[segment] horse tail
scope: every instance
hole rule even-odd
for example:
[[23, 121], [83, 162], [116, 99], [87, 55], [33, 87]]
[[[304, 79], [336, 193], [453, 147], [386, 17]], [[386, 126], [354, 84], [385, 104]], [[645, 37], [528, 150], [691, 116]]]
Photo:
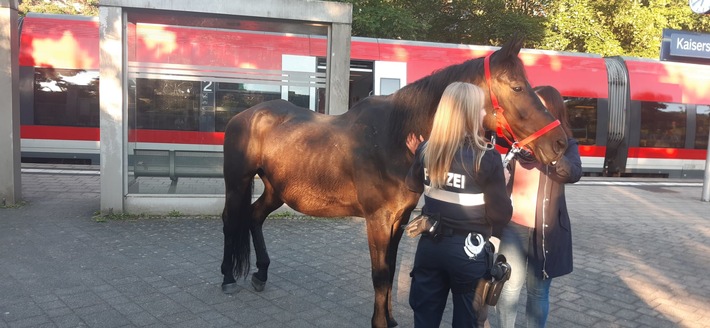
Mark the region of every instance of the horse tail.
[[251, 194], [253, 183], [253, 178], [249, 180], [246, 186], [242, 186], [241, 193], [231, 190], [227, 191], [226, 203], [222, 214], [223, 226], [223, 231], [225, 239], [224, 248], [224, 259], [222, 265], [222, 273], [226, 276], [232, 276], [235, 278], [246, 277], [250, 269], [250, 254], [251, 250], [250, 231], [252, 213], [251, 198]]
[[250, 178], [238, 202], [241, 210], [235, 223], [235, 228], [236, 230], [234, 236], [235, 240], [233, 252], [234, 268], [234, 273], [236, 278], [247, 276], [250, 270], [250, 251], [251, 253], [250, 229], [252, 221], [252, 208], [251, 204], [254, 179]]

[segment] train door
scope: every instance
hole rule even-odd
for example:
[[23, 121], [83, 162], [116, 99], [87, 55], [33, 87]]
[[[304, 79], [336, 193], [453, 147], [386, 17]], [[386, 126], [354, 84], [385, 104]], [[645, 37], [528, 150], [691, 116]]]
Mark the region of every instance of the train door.
[[359, 101], [369, 96], [374, 94], [374, 61], [351, 60], [350, 67], [349, 98], [349, 108]]
[[374, 61], [374, 95], [388, 95], [398, 90], [406, 84], [407, 73], [406, 68], [406, 62], [379, 61]]
[[[372, 61], [358, 60], [351, 60], [350, 65], [349, 88], [349, 95], [348, 108], [352, 108], [353, 105], [359, 101], [373, 94], [373, 70], [374, 62]], [[325, 87], [317, 89], [318, 100], [316, 104], [316, 111], [320, 113], [326, 113], [325, 106]], [[317, 73], [325, 76], [326, 66], [326, 62], [325, 58], [319, 57], [317, 60]]]
[[630, 105], [630, 92], [628, 72], [622, 58], [617, 57], [605, 58], [608, 73], [609, 85], [609, 117], [605, 157], [602, 170], [604, 176], [621, 176], [625, 171], [628, 158], [629, 140], [629, 132], [630, 120], [629, 113], [632, 112]]
[[[359, 101], [369, 96], [376, 95], [388, 95], [398, 90], [405, 85], [407, 80], [406, 62], [379, 61], [351, 60], [350, 69], [349, 102], [348, 107], [350, 108]], [[325, 72], [325, 60], [322, 58], [318, 58], [318, 72]], [[319, 112], [324, 113], [323, 103], [317, 107]]]

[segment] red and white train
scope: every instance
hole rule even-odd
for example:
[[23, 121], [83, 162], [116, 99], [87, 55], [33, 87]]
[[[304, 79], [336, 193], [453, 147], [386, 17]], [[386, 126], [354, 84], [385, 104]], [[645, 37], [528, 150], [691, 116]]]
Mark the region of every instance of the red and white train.
[[[323, 84], [319, 83], [326, 51], [326, 38], [321, 36], [211, 28], [189, 28], [163, 24], [129, 23], [128, 33], [129, 103], [129, 143], [136, 148], [220, 151], [226, 121], [236, 113], [264, 100], [282, 98], [317, 111], [323, 111]], [[565, 96], [574, 135], [579, 141], [585, 174], [592, 175], [648, 176], [702, 178], [707, 153], [710, 122], [710, 66], [621, 57], [602, 57], [598, 55], [524, 49], [520, 54], [532, 85], [553, 85]], [[98, 19], [89, 17], [58, 15], [29, 14], [21, 21], [20, 72], [21, 132], [23, 162], [63, 159], [86, 163], [99, 161], [99, 99], [98, 95], [99, 45]], [[350, 103], [372, 94], [387, 94], [440, 68], [487, 54], [496, 49], [492, 47], [352, 37]], [[200, 110], [203, 98], [208, 96], [214, 110], [206, 114]]]

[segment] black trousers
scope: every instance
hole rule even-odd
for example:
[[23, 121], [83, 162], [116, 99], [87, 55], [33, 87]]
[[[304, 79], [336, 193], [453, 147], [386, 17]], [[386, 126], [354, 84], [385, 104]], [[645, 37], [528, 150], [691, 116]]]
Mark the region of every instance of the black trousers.
[[412, 279], [409, 301], [414, 313], [414, 322], [416, 328], [439, 328], [450, 290], [454, 307], [453, 314], [452, 327], [477, 327], [486, 319], [476, 313], [487, 312], [487, 307], [482, 308], [478, 301], [474, 308], [475, 290], [479, 280], [487, 274], [488, 268], [488, 253], [484, 250], [473, 259], [469, 258], [464, 251], [465, 236], [461, 235], [442, 236], [436, 240], [428, 235], [422, 235], [417, 247], [413, 269], [410, 275]]

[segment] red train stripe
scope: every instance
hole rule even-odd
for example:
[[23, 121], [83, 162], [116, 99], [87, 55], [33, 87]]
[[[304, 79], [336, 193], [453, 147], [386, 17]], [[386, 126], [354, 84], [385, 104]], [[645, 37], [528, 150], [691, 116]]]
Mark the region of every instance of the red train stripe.
[[21, 139], [36, 139], [59, 140], [97, 141], [100, 139], [100, 129], [91, 127], [75, 127], [53, 126], [31, 125], [21, 125], [20, 129]]
[[673, 159], [706, 160], [706, 150], [698, 149], [661, 148], [635, 148], [629, 148], [628, 157], [631, 158], [650, 158]]
[[129, 130], [129, 142], [140, 142], [163, 143], [193, 144], [214, 145], [222, 145], [224, 141], [224, 132], [208, 132], [186, 131], [156, 130], [148, 130], [143, 129], [139, 130]]

